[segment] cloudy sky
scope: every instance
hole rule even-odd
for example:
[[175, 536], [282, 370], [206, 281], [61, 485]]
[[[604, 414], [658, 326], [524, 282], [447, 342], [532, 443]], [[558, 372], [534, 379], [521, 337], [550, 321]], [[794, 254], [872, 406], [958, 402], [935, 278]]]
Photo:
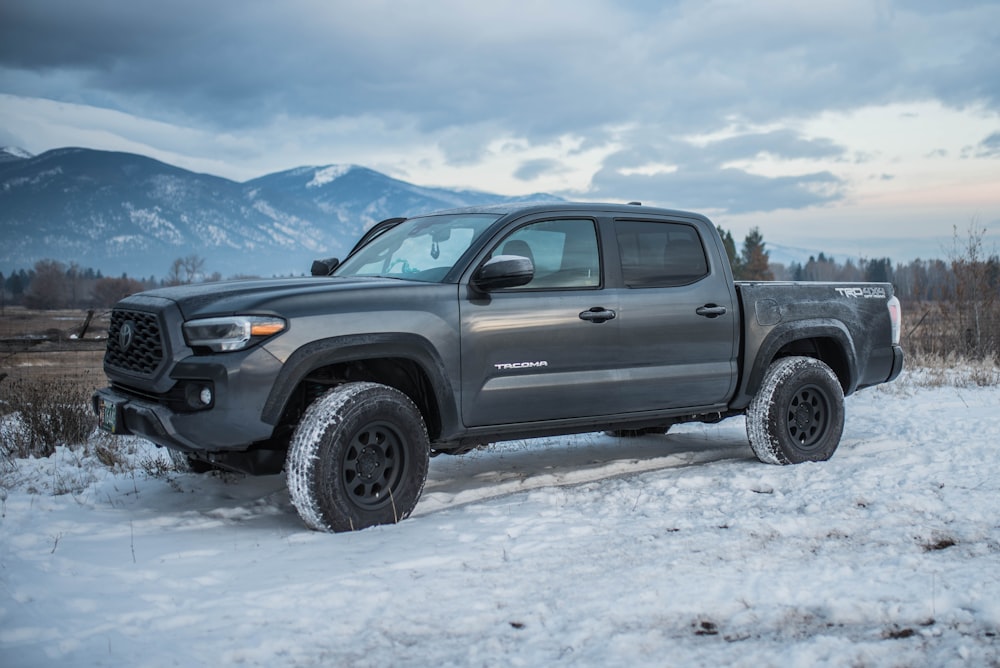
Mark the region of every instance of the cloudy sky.
[[864, 256], [940, 257], [955, 228], [985, 227], [991, 244], [1000, 236], [1000, 2], [996, 0], [690, 0], [537, 0], [533, 2], [450, 0], [157, 0], [4, 0], [0, 6], [0, 143], [37, 153], [56, 147], [77, 146], [142, 153], [193, 170], [241, 180], [301, 165], [357, 163], [418, 184], [522, 194], [544, 191], [584, 200], [630, 201], [703, 211], [739, 237], [758, 225], [768, 242]]

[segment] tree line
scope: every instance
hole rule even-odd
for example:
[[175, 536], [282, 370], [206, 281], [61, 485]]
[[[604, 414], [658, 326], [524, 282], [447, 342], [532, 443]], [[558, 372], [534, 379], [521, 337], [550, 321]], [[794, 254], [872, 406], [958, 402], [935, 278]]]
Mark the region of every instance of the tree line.
[[[1000, 354], [1000, 256], [986, 251], [986, 229], [973, 220], [963, 234], [955, 227], [952, 251], [946, 259], [917, 260], [894, 264], [889, 257], [839, 261], [821, 252], [804, 262], [794, 262], [787, 266], [772, 262], [760, 228], [751, 229], [738, 248], [732, 233], [719, 227], [719, 232], [737, 280], [763, 280], [878, 282], [893, 283], [895, 293], [907, 308], [917, 307], [917, 322], [909, 334], [925, 336], [925, 342], [914, 338], [915, 343], [936, 354], [958, 351], [978, 356]], [[109, 308], [124, 296], [157, 287], [222, 279], [218, 272], [207, 274], [204, 259], [196, 254], [174, 259], [163, 278], [104, 277], [100, 271], [50, 259], [39, 260], [30, 271], [22, 269], [5, 276], [0, 272], [0, 306], [18, 304], [34, 309], [83, 308]]]
[[[997, 290], [1000, 280], [1000, 256], [984, 253], [985, 230], [972, 226], [966, 239], [955, 235], [955, 249], [948, 259], [914, 260], [906, 264], [894, 264], [889, 257], [839, 261], [821, 252], [803, 263], [795, 262], [788, 265], [772, 262], [762, 234], [757, 227], [750, 230], [738, 249], [731, 231], [717, 227], [737, 280], [762, 280], [876, 282], [893, 283], [896, 295], [903, 301], [951, 301], [971, 298]], [[67, 264], [51, 259], [40, 260], [30, 269], [21, 269], [6, 276], [0, 271], [0, 298], [6, 304], [38, 309], [79, 308], [108, 308], [126, 295], [157, 287], [221, 280], [219, 272], [206, 273], [204, 259], [196, 254], [174, 259], [163, 279], [134, 277], [123, 274], [119, 277], [104, 277], [99, 269], [84, 268], [74, 262]]]
[[793, 262], [788, 266], [771, 262], [759, 228], [751, 229], [738, 252], [731, 234], [719, 228], [737, 280], [776, 280], [864, 282], [884, 282], [893, 284], [895, 294], [912, 314], [907, 319], [906, 343], [912, 352], [946, 358], [954, 354], [977, 359], [1000, 358], [1000, 255], [987, 250], [985, 228], [974, 218], [964, 232], [954, 226], [952, 248], [945, 259], [920, 260], [894, 264], [890, 258], [847, 260], [841, 263], [820, 253], [804, 263]]
[[789, 265], [771, 262], [763, 237], [758, 228], [750, 230], [738, 251], [731, 233], [718, 227], [737, 280], [770, 280], [848, 282], [886, 282], [894, 284], [894, 292], [903, 301], [954, 301], [1000, 289], [1000, 255], [986, 252], [985, 229], [973, 222], [964, 236], [955, 229], [952, 250], [945, 259], [913, 260], [908, 263], [895, 263], [888, 257], [855, 260], [847, 259], [842, 263], [823, 253], [809, 257], [805, 263], [793, 262]]
[[[908, 268], [901, 265], [895, 269], [890, 258], [860, 259], [856, 264], [851, 258], [840, 264], [832, 257], [828, 257], [822, 252], [809, 258], [805, 263], [794, 262], [787, 266], [780, 263], [771, 262], [769, 253], [759, 228], [754, 228], [747, 234], [739, 251], [730, 232], [718, 227], [719, 232], [728, 255], [736, 280], [751, 281], [770, 281], [774, 280], [805, 281], [888, 282], [892, 282], [896, 271], [907, 273]], [[921, 266], [922, 262], [918, 259], [913, 266]]]
[[100, 270], [82, 267], [74, 262], [67, 264], [51, 259], [38, 260], [29, 270], [22, 269], [12, 272], [7, 277], [0, 271], [0, 305], [20, 305], [32, 309], [93, 308], [97, 309], [110, 308], [118, 301], [131, 294], [159, 287], [218, 280], [222, 278], [218, 273], [209, 274], [205, 273], [205, 260], [196, 254], [173, 260], [164, 279], [157, 280], [153, 275], [147, 278], [136, 278], [123, 274], [119, 277], [105, 277]]

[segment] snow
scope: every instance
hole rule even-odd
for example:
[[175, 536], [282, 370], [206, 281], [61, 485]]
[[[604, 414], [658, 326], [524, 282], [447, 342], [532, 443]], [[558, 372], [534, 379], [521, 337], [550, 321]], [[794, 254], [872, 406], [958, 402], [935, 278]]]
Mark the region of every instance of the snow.
[[921, 386], [908, 372], [898, 382], [850, 396], [842, 446], [829, 462], [782, 467], [760, 464], [749, 449], [742, 420], [678, 427], [668, 435], [619, 439], [597, 434], [504, 443], [460, 457], [435, 457], [422, 498], [410, 518], [399, 524], [337, 535], [308, 531], [293, 509], [282, 477], [246, 478], [164, 472], [168, 457], [140, 440], [129, 441], [135, 466], [115, 473], [85, 455], [62, 448], [49, 460], [20, 460], [0, 492], [0, 665], [7, 666], [348, 666], [547, 666], [551, 665], [934, 666], [996, 665], [1000, 658], [1000, 387]]
[[313, 177], [306, 185], [307, 188], [313, 188], [322, 186], [331, 182], [339, 178], [349, 172], [353, 167], [353, 165], [330, 165], [325, 167], [316, 169]]
[[162, 216], [160, 207], [156, 206], [151, 209], [136, 208], [130, 203], [126, 202], [122, 205], [133, 224], [146, 234], [156, 239], [175, 245], [180, 245], [183, 241], [183, 235], [172, 222]]
[[17, 158], [29, 159], [35, 156], [33, 154], [21, 148], [13, 146], [7, 146], [3, 147], [0, 147], [0, 153], [5, 153]]
[[43, 183], [52, 178], [61, 175], [63, 171], [62, 167], [56, 167], [51, 169], [39, 171], [30, 177], [23, 177], [8, 179], [4, 184], [5, 190], [27, 186], [36, 186]]

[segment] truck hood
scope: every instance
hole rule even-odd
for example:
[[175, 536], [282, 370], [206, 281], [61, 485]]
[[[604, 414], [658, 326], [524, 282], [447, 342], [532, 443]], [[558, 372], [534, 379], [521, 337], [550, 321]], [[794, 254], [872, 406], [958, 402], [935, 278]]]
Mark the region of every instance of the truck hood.
[[440, 284], [374, 277], [305, 277], [256, 280], [242, 280], [167, 287], [144, 292], [124, 300], [123, 305], [131, 300], [146, 301], [152, 297], [176, 303], [185, 319], [226, 315], [278, 313], [277, 306], [283, 311], [290, 305], [311, 303], [315, 306], [373, 290], [415, 290], [444, 287]]

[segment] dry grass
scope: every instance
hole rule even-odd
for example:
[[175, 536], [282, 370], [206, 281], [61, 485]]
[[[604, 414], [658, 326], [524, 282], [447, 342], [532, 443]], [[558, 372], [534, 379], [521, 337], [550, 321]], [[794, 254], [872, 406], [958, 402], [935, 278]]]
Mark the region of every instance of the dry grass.
[[6, 307], [0, 321], [0, 392], [6, 384], [49, 380], [83, 387], [83, 392], [88, 393], [105, 384], [102, 368], [104, 339], [109, 325], [108, 314], [95, 314], [84, 340], [70, 339], [71, 335], [78, 333], [86, 318], [86, 310], [33, 311], [19, 307]]
[[[79, 332], [87, 317], [87, 309], [33, 310], [18, 306], [5, 306], [0, 317], [0, 339], [8, 339], [24, 337], [51, 336], [58, 332], [62, 338], [67, 338], [71, 335]], [[109, 326], [110, 312], [96, 311], [86, 334], [87, 339], [105, 335]]]
[[924, 387], [940, 387], [944, 386], [965, 387], [988, 387], [1000, 385], [1000, 366], [995, 358], [991, 356], [981, 359], [970, 359], [954, 353], [945, 355], [907, 351], [906, 368], [911, 372], [906, 375], [910, 383]]
[[908, 353], [934, 359], [976, 358], [1000, 354], [996, 332], [1000, 330], [1000, 309], [995, 307], [984, 311], [980, 316], [981, 336], [977, 339], [968, 314], [964, 317], [957, 304], [950, 302], [904, 302], [903, 345]]
[[0, 359], [0, 376], [6, 375], [0, 383], [0, 389], [8, 382], [17, 381], [49, 380], [62, 382], [68, 384], [86, 386], [90, 391], [106, 385], [106, 378], [103, 373], [103, 350], [57, 351], [33, 350], [25, 352], [7, 353]]

